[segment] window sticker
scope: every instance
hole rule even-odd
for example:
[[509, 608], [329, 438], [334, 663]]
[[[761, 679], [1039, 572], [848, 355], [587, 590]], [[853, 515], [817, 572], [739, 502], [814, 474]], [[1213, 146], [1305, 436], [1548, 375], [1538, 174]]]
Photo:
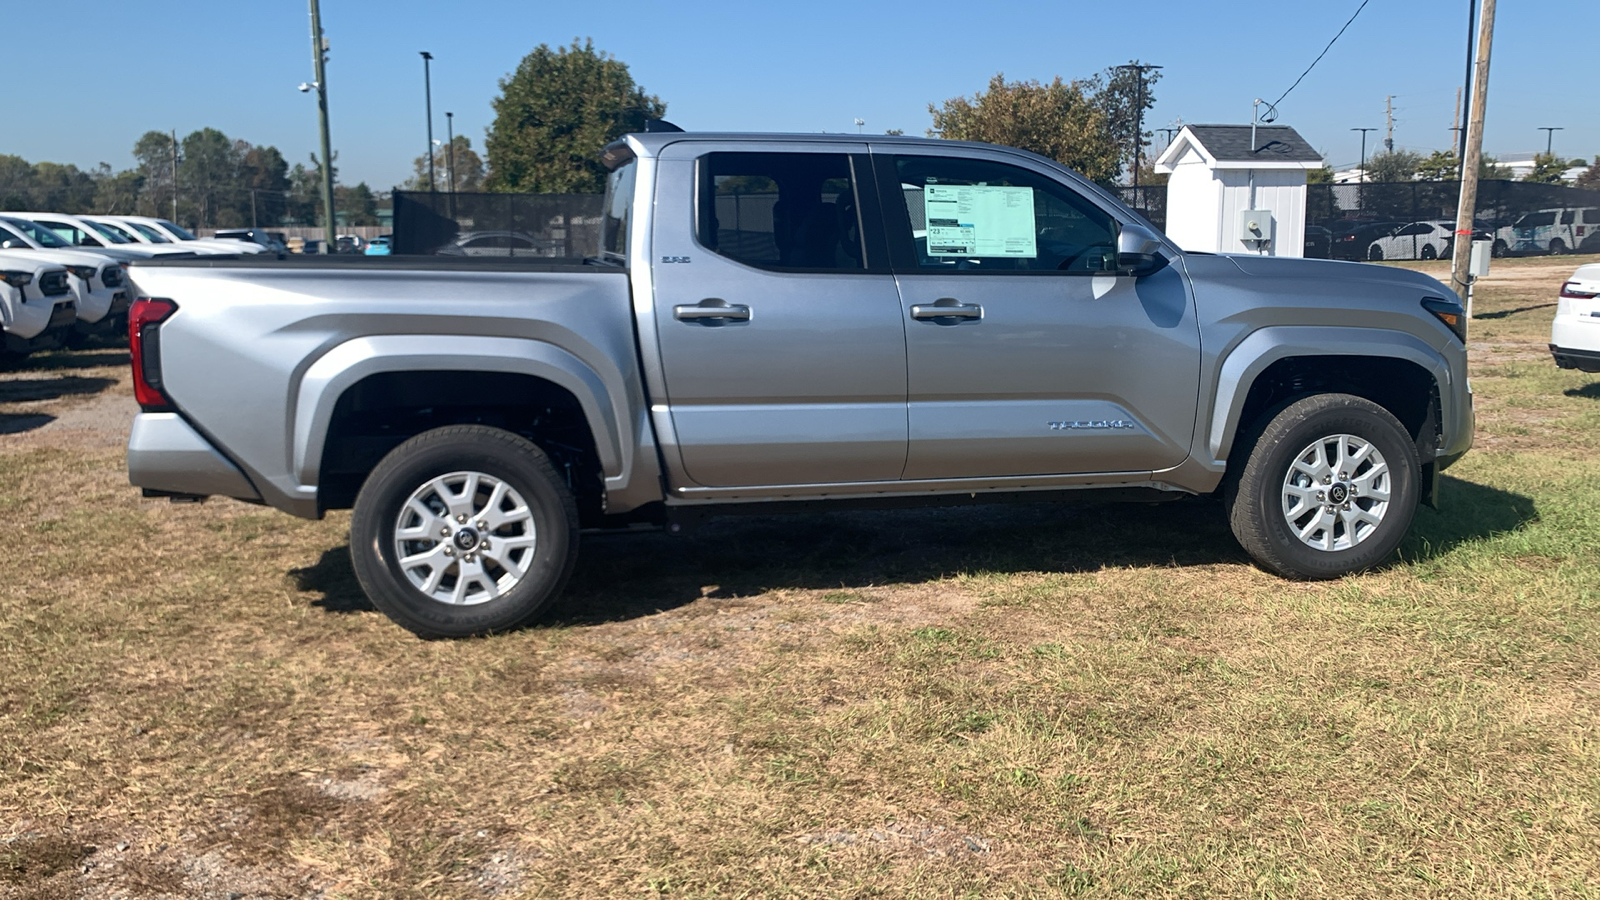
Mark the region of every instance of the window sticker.
[[1029, 187], [974, 185], [947, 185], [930, 183], [925, 186], [924, 210], [928, 255], [936, 257], [992, 257], [1037, 258], [1033, 189]]

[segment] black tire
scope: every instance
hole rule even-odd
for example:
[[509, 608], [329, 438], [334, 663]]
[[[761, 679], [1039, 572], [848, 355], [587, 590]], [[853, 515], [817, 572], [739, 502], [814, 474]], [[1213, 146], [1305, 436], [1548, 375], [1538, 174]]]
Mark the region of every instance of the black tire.
[[1432, 245], [1424, 245], [1421, 251], [1420, 256], [1422, 260], [1433, 260], [1438, 258], [1438, 253]]
[[1380, 246], [1375, 243], [1368, 247], [1367, 258], [1370, 261], [1382, 261], [1384, 258], [1384, 254]]
[[1552, 239], [1549, 245], [1548, 251], [1550, 255], [1560, 255], [1566, 253], [1566, 246], [1562, 240], [1558, 239]]
[[[1391, 556], [1410, 527], [1419, 498], [1420, 466], [1416, 446], [1402, 424], [1383, 407], [1351, 394], [1318, 394], [1288, 403], [1266, 416], [1254, 431], [1242, 435], [1234, 455], [1245, 463], [1230, 473], [1224, 496], [1229, 523], [1240, 544], [1261, 567], [1285, 577], [1310, 580], [1337, 578], [1372, 568]], [[1337, 435], [1351, 435], [1372, 445], [1387, 463], [1389, 500], [1379, 522], [1361, 535], [1352, 546], [1341, 549], [1315, 548], [1302, 541], [1292, 528], [1284, 504], [1292, 464], [1321, 439], [1333, 440]], [[1371, 511], [1374, 499], [1349, 497], [1351, 505]], [[1334, 481], [1328, 488], [1349, 487], [1362, 479], [1358, 477]], [[1345, 491], [1337, 491], [1327, 499], [1338, 499]], [[1336, 529], [1327, 529], [1331, 545]]]
[[1509, 254], [1509, 245], [1503, 240], [1494, 240], [1491, 250], [1491, 256], [1494, 258], [1506, 258]]
[[[558, 596], [574, 565], [578, 551], [578, 513], [573, 496], [542, 450], [526, 439], [503, 430], [474, 425], [437, 428], [412, 438], [390, 452], [369, 475], [356, 500], [351, 525], [351, 556], [357, 578], [373, 604], [401, 626], [424, 638], [459, 638], [509, 630], [529, 624]], [[403, 507], [434, 478], [461, 472], [474, 473], [501, 484], [522, 499], [512, 512], [526, 508], [525, 521], [504, 528], [532, 531], [533, 547], [518, 558], [525, 572], [497, 597], [470, 576], [464, 580], [478, 588], [469, 604], [457, 605], [433, 598], [410, 580], [401, 566], [397, 541]], [[454, 566], [458, 585], [475, 555], [479, 562], [486, 579], [502, 582], [515, 574], [500, 567], [482, 547], [506, 532], [492, 526], [481, 534], [471, 519], [447, 539], [424, 540], [454, 557], [458, 546], [465, 549], [444, 568]], [[480, 509], [477, 491], [467, 502]], [[435, 521], [450, 523], [449, 513]], [[503, 541], [499, 554], [508, 553]]]

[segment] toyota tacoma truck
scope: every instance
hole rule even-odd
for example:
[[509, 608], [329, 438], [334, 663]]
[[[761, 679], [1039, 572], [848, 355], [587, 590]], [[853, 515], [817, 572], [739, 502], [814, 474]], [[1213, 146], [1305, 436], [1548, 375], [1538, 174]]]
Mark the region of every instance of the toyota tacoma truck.
[[602, 150], [609, 174], [599, 255], [572, 261], [414, 256], [137, 262], [130, 332], [138, 403], [127, 455], [131, 481], [151, 496], [241, 498], [308, 518], [350, 507], [353, 569], [375, 606], [419, 636], [470, 636], [529, 623], [560, 593], [584, 532], [652, 524], [674, 530], [709, 515], [741, 511], [1080, 497], [1145, 501], [1214, 494], [1240, 543], [1262, 567], [1291, 578], [1328, 579], [1376, 566], [1395, 550], [1444, 469], [1470, 448], [1474, 426], [1461, 305], [1445, 285], [1417, 272], [1347, 262], [1185, 253], [1106, 191], [1049, 159], [1002, 146], [897, 137], [664, 133], [632, 134]]

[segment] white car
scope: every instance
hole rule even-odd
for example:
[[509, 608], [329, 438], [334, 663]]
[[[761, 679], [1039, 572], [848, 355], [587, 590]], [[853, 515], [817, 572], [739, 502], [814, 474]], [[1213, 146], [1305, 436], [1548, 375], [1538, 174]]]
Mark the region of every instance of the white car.
[[124, 249], [120, 246], [99, 248], [77, 248], [60, 237], [53, 231], [31, 220], [0, 212], [0, 228], [5, 228], [5, 234], [0, 235], [0, 249], [24, 250], [29, 249], [73, 250], [104, 256], [124, 263], [151, 258], [148, 252]]
[[141, 244], [120, 235], [108, 226], [71, 215], [55, 213], [27, 212], [4, 212], [0, 217], [29, 220], [50, 230], [73, 247], [98, 252], [114, 248], [132, 254], [139, 258], [170, 257], [192, 258], [197, 255], [194, 251], [177, 246]]
[[1571, 279], [1562, 286], [1558, 300], [1557, 311], [1552, 327], [1550, 348], [1557, 366], [1592, 373], [1600, 373], [1600, 264], [1589, 264], [1578, 267]]
[[1446, 257], [1452, 244], [1455, 225], [1453, 221], [1436, 220], [1410, 223], [1399, 228], [1387, 235], [1374, 240], [1368, 247], [1367, 260], [1430, 260]]
[[0, 334], [0, 353], [20, 354], [61, 346], [75, 325], [76, 311], [68, 270], [59, 264], [42, 259], [30, 251], [0, 250]]
[[12, 225], [0, 219], [0, 250], [13, 250], [32, 255], [39, 259], [67, 267], [70, 274], [77, 314], [76, 333], [84, 336], [114, 333], [125, 328], [127, 310], [131, 304], [124, 262], [99, 253], [72, 249], [35, 247]]
[[173, 237], [142, 217], [99, 215], [83, 215], [78, 218], [105, 226], [139, 244], [154, 244], [191, 250], [200, 255], [234, 255], [262, 252], [260, 246], [239, 241], [189, 238], [185, 239]]
[[217, 237], [201, 238], [179, 225], [169, 220], [155, 217], [131, 216], [123, 216], [119, 218], [132, 223], [143, 224], [165, 235], [174, 241], [182, 243], [199, 241], [216, 243], [231, 247], [236, 246], [243, 247], [240, 252], [252, 254], [270, 252], [270, 248], [266, 248], [254, 241], [235, 238], [221, 238]]

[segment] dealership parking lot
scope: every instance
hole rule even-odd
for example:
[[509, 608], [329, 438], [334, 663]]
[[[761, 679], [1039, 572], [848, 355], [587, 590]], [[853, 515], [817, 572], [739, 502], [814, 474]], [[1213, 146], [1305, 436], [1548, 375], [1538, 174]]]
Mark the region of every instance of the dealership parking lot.
[[[1478, 293], [1470, 338], [1478, 419], [1476, 448], [1445, 476], [1443, 512], [1424, 510], [1398, 564], [1336, 583], [1290, 584], [1253, 567], [1205, 500], [1184, 508], [1025, 506], [721, 520], [686, 538], [647, 534], [589, 540], [563, 608], [543, 626], [481, 641], [420, 642], [369, 608], [350, 571], [344, 512], [314, 523], [228, 500], [188, 506], [144, 500], [126, 483], [122, 447], [134, 409], [123, 348], [41, 353], [0, 372], [0, 517], [10, 533], [0, 617], [0, 896], [404, 896], [1276, 894], [1304, 896], [1585, 894], [1600, 875], [1600, 377], [1555, 369], [1546, 346], [1558, 288], [1584, 256], [1499, 260]], [[1444, 278], [1448, 262], [1406, 264]]]

